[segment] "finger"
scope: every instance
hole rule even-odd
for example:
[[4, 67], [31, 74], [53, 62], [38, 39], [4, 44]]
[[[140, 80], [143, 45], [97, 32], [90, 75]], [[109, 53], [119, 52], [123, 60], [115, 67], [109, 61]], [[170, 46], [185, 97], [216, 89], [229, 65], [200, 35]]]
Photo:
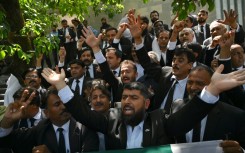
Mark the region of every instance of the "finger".
[[224, 67], [224, 65], [222, 64], [220, 65], [219, 66], [216, 70], [215, 73], [219, 73], [219, 74], [223, 71]]
[[65, 75], [65, 72], [63, 68], [61, 70], [61, 74], [64, 75]]
[[224, 12], [225, 18], [226, 20], [228, 18], [228, 14], [226, 10], [222, 11]]
[[243, 153], [242, 149], [240, 148], [242, 147], [226, 147], [228, 148], [223, 148], [224, 153]]
[[33, 91], [27, 100], [28, 101], [26, 101], [23, 103], [21, 104], [26, 107], [28, 105], [29, 105], [34, 98], [35, 96], [36, 98], [36, 91]]
[[98, 39], [101, 43], [102, 38], [102, 34], [100, 33], [98, 36]]
[[24, 90], [20, 99], [20, 102], [25, 101], [28, 95], [28, 90]]

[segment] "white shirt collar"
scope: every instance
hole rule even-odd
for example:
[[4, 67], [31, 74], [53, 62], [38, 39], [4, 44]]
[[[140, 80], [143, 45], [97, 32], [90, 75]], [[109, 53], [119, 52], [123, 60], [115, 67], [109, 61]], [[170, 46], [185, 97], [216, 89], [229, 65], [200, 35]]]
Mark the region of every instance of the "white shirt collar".
[[67, 132], [69, 131], [69, 128], [70, 120], [68, 121], [60, 127], [57, 126], [53, 124], [53, 126], [56, 133], [58, 128], [63, 128], [64, 131]]

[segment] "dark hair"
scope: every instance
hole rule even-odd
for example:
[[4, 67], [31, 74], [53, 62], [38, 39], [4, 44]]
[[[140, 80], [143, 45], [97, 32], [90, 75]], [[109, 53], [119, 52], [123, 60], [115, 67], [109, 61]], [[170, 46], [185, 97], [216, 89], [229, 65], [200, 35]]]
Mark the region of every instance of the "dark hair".
[[118, 58], [122, 58], [122, 51], [119, 50], [115, 48], [111, 47], [110, 47], [106, 49], [106, 52], [109, 52], [110, 50], [114, 50], [115, 54], [117, 57]]
[[139, 90], [143, 97], [147, 99], [151, 98], [152, 94], [147, 88], [145, 85], [139, 82], [130, 82], [132, 83], [128, 83], [124, 85], [124, 89], [133, 90]]
[[195, 22], [194, 21], [194, 17], [193, 16], [189, 14], [187, 17], [189, 18], [191, 23]]
[[118, 31], [117, 28], [113, 27], [108, 27], [106, 30], [106, 34], [108, 31], [115, 30], [117, 34]]
[[25, 77], [28, 73], [32, 72], [36, 72], [39, 78], [41, 78], [41, 74], [39, 73], [38, 72], [36, 68], [28, 68], [27, 70], [23, 72], [22, 77], [24, 80], [25, 78]]
[[16, 100], [21, 98], [24, 91], [26, 90], [28, 91], [28, 95], [26, 97], [25, 101], [29, 98], [33, 91], [34, 93], [35, 91], [35, 96], [32, 100], [30, 104], [30, 105], [34, 105], [39, 107], [41, 104], [41, 102], [38, 91], [34, 88], [29, 86], [25, 87], [23, 87], [16, 91], [13, 96], [14, 100]]
[[[157, 30], [156, 33], [156, 37], [158, 38], [160, 34], [160, 33], [164, 32], [171, 33], [169, 31], [163, 28], [161, 28]], [[170, 35], [169, 36], [170, 38]]]
[[202, 51], [202, 46], [198, 43], [187, 43], [187, 46], [185, 46], [193, 51], [193, 52], [198, 54], [198, 58], [201, 53]]
[[47, 100], [51, 94], [57, 95], [58, 97], [58, 90], [56, 89], [51, 89], [49, 90], [43, 94], [42, 103], [42, 108], [47, 109], [48, 104], [46, 103], [48, 103]]
[[122, 66], [124, 64], [128, 64], [132, 65], [134, 70], [137, 72], [137, 67], [135, 63], [131, 60], [126, 60], [122, 61], [120, 65]]
[[203, 9], [199, 10], [199, 12], [204, 13], [208, 15], [208, 11], [207, 11]]
[[106, 20], [105, 16], [104, 18], [103, 16], [101, 19], [102, 22], [102, 20]]
[[84, 52], [89, 51], [92, 57], [94, 57], [94, 54], [92, 50], [90, 50], [92, 49], [87, 47], [81, 50], [81, 56]]
[[85, 65], [81, 60], [77, 59], [73, 60], [69, 63], [70, 67], [72, 64], [76, 64], [79, 65], [84, 68], [85, 66]]
[[197, 66], [192, 68], [190, 72], [191, 73], [194, 71], [204, 70], [205, 71], [209, 73], [209, 74], [211, 78], [214, 72], [211, 68], [205, 65], [199, 65]]
[[186, 55], [187, 59], [188, 59], [188, 63], [193, 62], [195, 62], [195, 57], [193, 53], [190, 49], [186, 48], [182, 48], [184, 47], [180, 48], [176, 48], [174, 54], [176, 56]]
[[65, 19], [61, 20], [61, 23], [68, 22], [66, 21], [68, 20]]
[[109, 91], [108, 91], [107, 87], [101, 84], [94, 84], [96, 85], [92, 85], [91, 91], [90, 94], [90, 98], [93, 92], [94, 91], [98, 89], [99, 90], [105, 95], [106, 95], [106, 96], [110, 101], [111, 96]]
[[149, 19], [145, 16], [141, 16], [140, 18], [143, 22], [144, 23], [149, 24]]
[[76, 18], [74, 18], [70, 21], [74, 22], [74, 21], [78, 23], [78, 24], [82, 23]]
[[150, 17], [151, 15], [151, 14], [156, 13], [157, 13], [159, 17], [159, 12], [155, 10], [154, 9], [151, 13], [150, 11]]

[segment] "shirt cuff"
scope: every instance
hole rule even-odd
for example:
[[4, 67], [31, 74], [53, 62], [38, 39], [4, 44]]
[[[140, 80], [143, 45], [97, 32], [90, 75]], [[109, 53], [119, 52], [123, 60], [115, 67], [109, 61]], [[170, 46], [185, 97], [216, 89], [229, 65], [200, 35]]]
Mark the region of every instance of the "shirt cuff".
[[223, 59], [221, 59], [219, 57], [219, 61], [227, 61], [231, 60], [231, 57]]
[[138, 50], [144, 47], [143, 40], [142, 43], [137, 45], [135, 45], [135, 49]]
[[98, 63], [104, 63], [106, 60], [104, 56], [100, 50], [99, 52], [98, 52], [94, 54], [95, 58], [96, 59]]
[[8, 135], [12, 132], [13, 128], [13, 127], [5, 129], [5, 128], [0, 127], [0, 137], [4, 137]]
[[60, 90], [59, 90], [58, 94], [60, 98], [63, 103], [66, 103], [72, 99], [74, 95], [72, 91], [71, 90], [67, 84], [65, 87]]
[[120, 41], [120, 39], [118, 39], [114, 38], [113, 41], [113, 43], [118, 44]]
[[169, 40], [167, 47], [169, 50], [174, 50], [176, 47], [177, 41], [174, 42], [170, 42]]
[[37, 66], [36, 69], [41, 69], [42, 67], [41, 66]]
[[217, 97], [213, 95], [209, 92], [206, 90], [206, 86], [202, 91], [200, 97], [200, 99], [207, 103], [212, 104], [216, 103], [219, 99], [219, 96]]

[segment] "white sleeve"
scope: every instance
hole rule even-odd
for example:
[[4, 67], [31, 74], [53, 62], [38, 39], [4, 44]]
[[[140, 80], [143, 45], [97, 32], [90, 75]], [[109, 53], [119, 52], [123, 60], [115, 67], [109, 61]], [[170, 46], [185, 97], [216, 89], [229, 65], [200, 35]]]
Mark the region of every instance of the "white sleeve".
[[13, 127], [7, 129], [0, 127], [0, 137], [4, 137], [8, 135], [12, 132], [13, 128]]
[[65, 86], [65, 87], [60, 90], [59, 90], [58, 94], [60, 98], [63, 103], [66, 103], [73, 98], [74, 94], [73, 93], [68, 85]]
[[94, 54], [95, 58], [98, 63], [103, 63], [107, 60], [106, 59], [100, 50], [99, 52], [98, 52]]
[[169, 41], [167, 47], [169, 50], [175, 50], [177, 42], [178, 41], [172, 42]]
[[206, 86], [202, 91], [200, 95], [200, 99], [207, 103], [212, 104], [216, 103], [219, 99], [219, 96], [217, 97], [213, 95], [209, 92], [206, 90]]

